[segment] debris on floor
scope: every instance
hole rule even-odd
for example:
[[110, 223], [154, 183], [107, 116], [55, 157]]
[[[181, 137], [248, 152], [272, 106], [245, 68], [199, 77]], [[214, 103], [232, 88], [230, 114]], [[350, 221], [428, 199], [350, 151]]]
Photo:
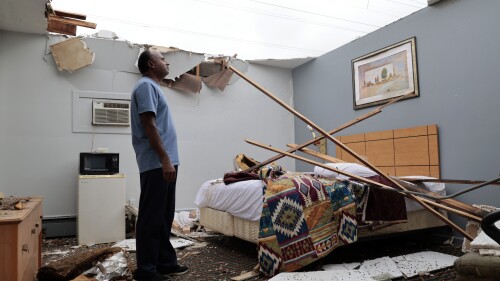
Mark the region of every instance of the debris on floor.
[[[119, 247], [126, 250], [130, 252], [135, 252], [136, 250], [136, 242], [135, 238], [133, 239], [127, 239], [120, 241], [112, 246], [115, 247]], [[170, 241], [174, 249], [182, 248], [194, 245], [196, 243], [195, 242], [180, 238], [171, 238]]]
[[[489, 237], [486, 233], [479, 229], [479, 233], [475, 239], [470, 242], [470, 252], [457, 259], [454, 265], [457, 272], [457, 281], [474, 280], [483, 280], [487, 281], [492, 280], [500, 280], [500, 245], [495, 241]], [[500, 228], [500, 222], [498, 220], [495, 224], [496, 228]]]
[[391, 257], [383, 257], [358, 263], [331, 265], [327, 265], [323, 267], [323, 271], [315, 271], [291, 273], [281, 273], [270, 279], [270, 281], [298, 281], [302, 280], [306, 281], [349, 280], [369, 281], [376, 280], [391, 280], [405, 277], [409, 278], [417, 276], [428, 275], [433, 271], [451, 267], [457, 258], [456, 256], [429, 251], [410, 254], [389, 258]]
[[100, 262], [113, 255], [123, 250], [119, 248], [106, 247], [104, 248], [97, 249], [71, 255], [42, 267], [38, 270], [37, 277], [37, 281], [69, 280], [71, 280], [89, 269], [98, 262]]

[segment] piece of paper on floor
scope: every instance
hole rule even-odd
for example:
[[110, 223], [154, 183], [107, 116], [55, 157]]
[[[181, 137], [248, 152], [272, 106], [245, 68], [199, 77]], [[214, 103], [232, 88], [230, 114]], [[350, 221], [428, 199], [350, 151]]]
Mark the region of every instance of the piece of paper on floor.
[[370, 277], [366, 272], [354, 270], [336, 270], [334, 271], [323, 271], [301, 272], [293, 272], [281, 273], [268, 280], [271, 281], [332, 281], [350, 281], [354, 280], [359, 281], [377, 281]]
[[[491, 249], [500, 250], [500, 245], [486, 234], [482, 230], [475, 239], [470, 243], [471, 249], [476, 250], [476, 251], [480, 249]], [[498, 222], [495, 222], [495, 226], [500, 229], [500, 221], [496, 221]]]
[[327, 271], [338, 270], [353, 270], [357, 268], [362, 264], [358, 262], [353, 262], [355, 263], [349, 263], [335, 264], [331, 264], [323, 265], [323, 270]]
[[[113, 247], [120, 247], [130, 252], [135, 252], [136, 250], [136, 240], [134, 239], [127, 239], [119, 242], [113, 245]], [[174, 249], [190, 246], [196, 244], [193, 242], [185, 239], [179, 238], [171, 238], [170, 241]]]
[[389, 257], [383, 257], [363, 262], [358, 270], [367, 272], [373, 279], [378, 280], [391, 280], [397, 278], [403, 277], [403, 273], [399, 269], [395, 262]]
[[136, 250], [136, 240], [134, 239], [126, 239], [121, 241], [120, 241], [113, 245], [112, 247], [119, 247], [126, 250], [130, 252], [135, 252]]
[[422, 272], [428, 272], [449, 267], [453, 266], [454, 261], [458, 258], [455, 256], [430, 251], [421, 252], [412, 254], [404, 255], [392, 258], [396, 264], [399, 270], [407, 277], [412, 277], [417, 275]]
[[181, 248], [193, 245], [195, 244], [194, 242], [181, 238], [171, 238], [170, 241], [173, 247], [173, 248], [178, 249], [176, 248]]

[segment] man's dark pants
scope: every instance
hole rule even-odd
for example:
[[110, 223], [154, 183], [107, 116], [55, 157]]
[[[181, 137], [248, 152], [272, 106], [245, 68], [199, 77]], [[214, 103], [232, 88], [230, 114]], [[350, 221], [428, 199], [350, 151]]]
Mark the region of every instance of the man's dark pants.
[[[145, 275], [156, 272], [161, 269], [176, 267], [177, 263], [176, 253], [170, 242], [170, 234], [175, 211], [175, 196], [176, 182], [167, 182], [163, 179], [162, 168], [159, 168], [140, 173], [141, 191], [139, 205], [139, 213], [136, 228], [136, 241], [137, 267], [138, 271]], [[175, 166], [176, 172], [179, 167]]]

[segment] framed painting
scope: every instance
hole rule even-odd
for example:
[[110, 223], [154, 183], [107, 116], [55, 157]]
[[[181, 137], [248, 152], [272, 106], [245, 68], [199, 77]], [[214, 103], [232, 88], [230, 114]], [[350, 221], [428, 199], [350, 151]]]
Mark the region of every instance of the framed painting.
[[415, 43], [415, 37], [411, 38], [352, 60], [354, 109], [359, 109], [384, 103], [391, 99], [406, 95], [405, 99], [419, 96]]

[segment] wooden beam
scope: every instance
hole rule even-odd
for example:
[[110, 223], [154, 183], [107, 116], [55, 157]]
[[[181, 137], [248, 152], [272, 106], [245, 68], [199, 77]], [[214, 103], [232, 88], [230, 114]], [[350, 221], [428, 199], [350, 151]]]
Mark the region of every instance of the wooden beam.
[[[436, 182], [441, 183], [460, 184], [481, 184], [486, 182], [487, 181], [471, 180], [466, 180], [446, 179], [420, 179], [404, 178], [403, 180], [410, 182]], [[495, 182], [489, 184], [493, 185], [500, 185], [500, 182]]]
[[69, 35], [76, 36], [76, 29], [77, 29], [75, 25], [65, 23], [49, 19], [48, 22], [47, 27], [47, 31], [57, 33]]
[[51, 20], [68, 24], [77, 25], [75, 26], [80, 26], [88, 28], [95, 29], [97, 25], [96, 23], [89, 22], [80, 20], [67, 18], [58, 16], [56, 15], [50, 15], [49, 13], [48, 18], [50, 20]]
[[346, 161], [344, 161], [329, 155], [323, 154], [321, 153], [308, 148], [297, 148], [300, 146], [296, 144], [287, 144], [288, 147], [292, 148], [297, 149], [302, 152], [307, 154], [321, 159], [329, 162], [336, 163], [341, 163]]
[[74, 12], [69, 12], [58, 10], [53, 10], [53, 11], [56, 16], [65, 17], [73, 18], [75, 19], [86, 20], [87, 16], [82, 14], [72, 13]]
[[[478, 217], [483, 217], [489, 213], [489, 212], [465, 203], [459, 201], [454, 199], [441, 199], [436, 201], [443, 205], [446, 205]], [[428, 190], [423, 189], [412, 183], [406, 182], [406, 179], [403, 179], [392, 177], [407, 189], [413, 191], [424, 193], [433, 197], [438, 198], [442, 197], [441, 195]]]

